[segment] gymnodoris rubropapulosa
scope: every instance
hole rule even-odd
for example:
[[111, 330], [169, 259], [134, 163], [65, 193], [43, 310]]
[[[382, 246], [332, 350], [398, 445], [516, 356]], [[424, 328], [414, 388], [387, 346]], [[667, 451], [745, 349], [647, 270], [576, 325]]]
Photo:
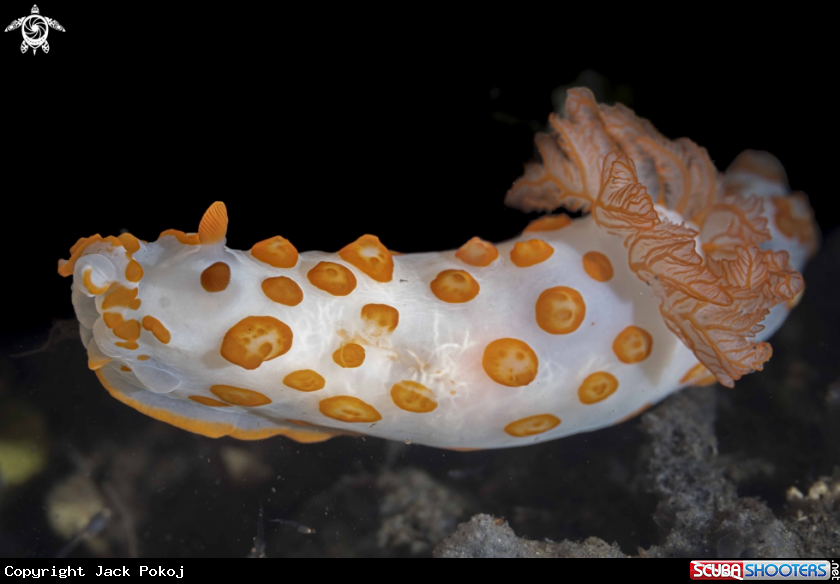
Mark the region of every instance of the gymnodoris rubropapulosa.
[[790, 194], [783, 167], [768, 153], [746, 151], [722, 175], [715, 168], [704, 149], [685, 139], [670, 141], [626, 107], [597, 105], [588, 89], [569, 90], [564, 116], [550, 116], [550, 132], [536, 135], [540, 161], [531, 162], [507, 194], [506, 204], [526, 211], [583, 210], [580, 219], [551, 213], [531, 223], [520, 236], [500, 244], [472, 238], [458, 250], [404, 255], [393, 253], [374, 235], [364, 235], [337, 252], [299, 251], [281, 235], [261, 241], [245, 253], [225, 247], [228, 219], [225, 205], [215, 202], [205, 214], [196, 233], [168, 230], [150, 244], [129, 235], [81, 238], [59, 265], [59, 274], [73, 277], [72, 297], [91, 368], [111, 395], [151, 417], [206, 436], [257, 439], [280, 435], [311, 444], [342, 434], [363, 434], [447, 448], [493, 448], [523, 445], [616, 424], [684, 386], [718, 381], [726, 385], [761, 367], [772, 353], [767, 340], [802, 295], [804, 284], [799, 271], [818, 244], [813, 214], [803, 193]]

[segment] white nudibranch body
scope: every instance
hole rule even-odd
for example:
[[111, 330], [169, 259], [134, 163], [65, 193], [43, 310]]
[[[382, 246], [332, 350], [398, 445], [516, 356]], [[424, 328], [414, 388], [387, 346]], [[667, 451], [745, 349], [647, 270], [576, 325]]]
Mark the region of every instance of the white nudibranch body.
[[[91, 367], [112, 396], [150, 416], [200, 434], [252, 439], [281, 435], [303, 442], [318, 442], [340, 434], [362, 434], [446, 448], [477, 449], [524, 445], [612, 425], [634, 415], [684, 386], [719, 381], [728, 385], [768, 360], [771, 348], [764, 341], [782, 322], [804, 288], [799, 271], [817, 242], [805, 195], [789, 195], [782, 167], [766, 154], [747, 152], [721, 179], [701, 149], [688, 141], [668, 142], [624, 109], [599, 107], [585, 90], [572, 90], [567, 103], [568, 119], [551, 118], [554, 133], [536, 138], [544, 162], [530, 165], [508, 194], [508, 203], [526, 210], [565, 207], [591, 212], [578, 220], [551, 214], [533, 222], [518, 238], [495, 245], [475, 237], [458, 250], [404, 255], [391, 252], [375, 236], [365, 235], [336, 253], [299, 252], [281, 236], [262, 241], [246, 253], [224, 247], [227, 219], [225, 205], [216, 202], [204, 216], [197, 235], [168, 230], [156, 242], [144, 243], [132, 236], [82, 238], [71, 250], [71, 260], [60, 262], [59, 273], [73, 276], [72, 297]], [[665, 173], [657, 160], [665, 156], [685, 172]]]

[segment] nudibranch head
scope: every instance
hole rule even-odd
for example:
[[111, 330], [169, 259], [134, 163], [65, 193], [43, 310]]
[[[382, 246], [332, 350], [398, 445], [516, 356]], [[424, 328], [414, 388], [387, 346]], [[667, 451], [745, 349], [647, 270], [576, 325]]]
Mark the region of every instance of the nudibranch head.
[[531, 223], [518, 238], [496, 244], [474, 237], [457, 250], [405, 255], [392, 252], [375, 235], [365, 234], [334, 253], [299, 250], [280, 234], [261, 240], [245, 253], [225, 247], [229, 216], [223, 202], [213, 203], [200, 221], [197, 234], [168, 229], [154, 242], [144, 242], [131, 235], [81, 238], [59, 264], [59, 274], [73, 277], [72, 296], [89, 365], [112, 396], [149, 416], [206, 436], [257, 439], [277, 435], [312, 444], [334, 436], [364, 434], [449, 448], [470, 449], [524, 445], [618, 423], [683, 386], [717, 381], [730, 386], [742, 375], [761, 368], [772, 352], [766, 340], [801, 296], [804, 284], [799, 271], [819, 243], [813, 215], [803, 193], [790, 194], [783, 167], [769, 154], [746, 151], [721, 176], [704, 150], [687, 139], [669, 141], [624, 106], [599, 106], [587, 90], [569, 90], [565, 117], [550, 116], [550, 132], [536, 136], [541, 161], [529, 163], [507, 195], [507, 204], [529, 211], [578, 210], [586, 214], [574, 220], [563, 214], [547, 215]]

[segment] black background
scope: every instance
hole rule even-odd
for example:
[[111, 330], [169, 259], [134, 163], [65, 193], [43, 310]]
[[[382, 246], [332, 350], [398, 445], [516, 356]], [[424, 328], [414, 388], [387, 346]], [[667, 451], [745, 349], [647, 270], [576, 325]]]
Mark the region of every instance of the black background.
[[[80, 236], [117, 234], [124, 228], [145, 240], [165, 229], [196, 230], [203, 211], [216, 199], [226, 202], [231, 220], [227, 245], [240, 250], [274, 234], [289, 238], [299, 250], [336, 250], [365, 232], [377, 235], [389, 248], [405, 252], [453, 249], [474, 235], [497, 241], [516, 235], [530, 218], [502, 205], [504, 194], [533, 153], [533, 127], [543, 124], [552, 109], [551, 92], [591, 68], [628, 96], [630, 106], [670, 137], [687, 136], [707, 149], [721, 170], [744, 148], [765, 149], [780, 157], [794, 189], [808, 192], [824, 234], [839, 225], [834, 207], [837, 121], [831, 38], [819, 32], [819, 15], [752, 13], [743, 22], [726, 12], [624, 14], [601, 6], [597, 17], [573, 15], [562, 8], [538, 12], [512, 5], [493, 12], [486, 6], [466, 16], [415, 5], [376, 9], [314, 5], [308, 14], [284, 4], [82, 3], [40, 2], [41, 14], [58, 20], [68, 32], [49, 31], [50, 53], [20, 54], [21, 31], [0, 34], [2, 78], [2, 157], [4, 333], [17, 348], [32, 343], [26, 332], [47, 326], [52, 318], [72, 316], [68, 281], [56, 275], [57, 261]], [[0, 9], [3, 25], [30, 12], [28, 2], [5, 2]]]

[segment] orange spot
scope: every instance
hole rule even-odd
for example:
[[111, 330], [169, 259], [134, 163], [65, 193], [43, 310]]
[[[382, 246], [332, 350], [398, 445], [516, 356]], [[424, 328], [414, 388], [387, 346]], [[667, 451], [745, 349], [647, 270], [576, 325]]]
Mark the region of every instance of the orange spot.
[[388, 305], [382, 304], [367, 304], [361, 308], [361, 318], [378, 327], [385, 332], [392, 332], [397, 328], [399, 321], [399, 314], [398, 310]]
[[212, 293], [220, 292], [226, 289], [230, 283], [231, 273], [229, 266], [223, 262], [216, 262], [205, 269], [202, 273], [200, 278], [201, 284], [205, 291]]
[[586, 306], [581, 294], [577, 290], [564, 286], [546, 289], [540, 295], [535, 305], [536, 322], [543, 330], [551, 334], [568, 334], [577, 330], [585, 318]]
[[590, 277], [599, 282], [606, 282], [613, 278], [614, 271], [610, 261], [604, 254], [596, 251], [589, 251], [583, 257], [583, 268]]
[[264, 240], [254, 245], [251, 250], [252, 256], [261, 261], [278, 268], [291, 268], [295, 266], [298, 260], [298, 252], [294, 246], [286, 239], [280, 236], [277, 236]]
[[140, 355], [136, 358], [140, 361], [145, 361], [150, 359], [151, 358], [147, 355]]
[[226, 385], [212, 385], [209, 391], [228, 404], [249, 407], [253, 407], [265, 405], [272, 403], [268, 397], [258, 392], [252, 390]]
[[400, 409], [415, 413], [427, 413], [435, 410], [438, 405], [436, 401], [434, 392], [424, 385], [408, 380], [403, 380], [393, 386], [390, 393], [393, 401]]
[[292, 419], [286, 419], [286, 423], [287, 422], [297, 425], [307, 427], [319, 427], [314, 424], [312, 424], [308, 422]]
[[293, 280], [284, 276], [265, 279], [262, 283], [261, 287], [265, 295], [274, 302], [289, 306], [297, 306], [303, 299], [303, 292], [299, 285]]
[[560, 424], [562, 420], [551, 414], [540, 414], [515, 421], [505, 426], [504, 431], [508, 434], [515, 437], [526, 437], [543, 433], [554, 428]]
[[139, 338], [141, 329], [140, 328], [140, 322], [133, 319], [126, 321], [120, 323], [114, 327], [113, 331], [116, 336], [126, 341], [135, 341]]
[[124, 365], [123, 364], [120, 368], [120, 370], [126, 372], [130, 372], [131, 370], [130, 368]]
[[103, 314], [103, 320], [108, 328], [112, 329], [124, 321], [122, 314], [113, 312], [107, 312]]
[[516, 387], [528, 385], [535, 379], [538, 371], [538, 358], [530, 346], [521, 340], [510, 338], [501, 338], [493, 341], [487, 345], [484, 352], [482, 362], [483, 369], [492, 380], [500, 384], [511, 387]]
[[231, 407], [230, 404], [225, 403], [221, 401], [211, 398], [203, 396], [197, 395], [189, 396], [189, 399], [196, 402], [206, 406], [213, 407]]
[[264, 361], [270, 360], [285, 354], [291, 348], [293, 340], [292, 330], [284, 323], [275, 318], [268, 316], [249, 316], [237, 323], [226, 333], [221, 346], [220, 353], [228, 361], [249, 370], [257, 369]]
[[581, 402], [588, 405], [602, 401], [614, 393], [618, 387], [618, 381], [612, 374], [605, 372], [595, 372], [587, 377], [581, 385], [578, 391], [578, 395]]
[[480, 290], [479, 284], [468, 272], [461, 270], [450, 270], [441, 271], [434, 280], [430, 283], [430, 287], [434, 295], [442, 301], [450, 303], [462, 303], [470, 301], [477, 296]]
[[533, 239], [526, 242], [517, 242], [510, 253], [511, 261], [518, 267], [529, 267], [547, 260], [554, 253], [554, 249], [547, 243], [538, 239]]
[[143, 328], [151, 332], [157, 339], [159, 341], [164, 344], [168, 344], [171, 339], [171, 335], [167, 328], [157, 319], [154, 317], [148, 315], [144, 317], [142, 322]]
[[717, 383], [717, 378], [701, 363], [699, 363], [694, 366], [680, 379], [680, 383], [690, 383], [696, 386], [705, 386]]
[[652, 350], [653, 339], [651, 335], [644, 329], [634, 326], [629, 326], [616, 336], [613, 345], [613, 350], [619, 360], [624, 363], [631, 364], [641, 362], [649, 356]]
[[125, 276], [128, 281], [133, 282], [137, 282], [141, 280], [144, 274], [142, 266], [135, 260], [131, 259], [128, 263], [125, 272]]
[[473, 237], [454, 253], [456, 257], [468, 265], [479, 267], [485, 267], [490, 265], [499, 255], [498, 249], [491, 243], [483, 240], [477, 237]]
[[214, 244], [224, 241], [228, 224], [228, 218], [225, 205], [221, 202], [214, 202], [204, 214], [200, 223], [198, 232], [199, 238], [201, 244]]
[[130, 350], [136, 350], [139, 346], [139, 344], [133, 341], [123, 341], [119, 342], [115, 342], [115, 345]]
[[353, 273], [346, 267], [337, 263], [322, 261], [308, 272], [307, 277], [312, 285], [335, 296], [345, 296], [351, 293], [355, 289], [357, 282]]
[[140, 243], [138, 239], [132, 234], [125, 232], [116, 237], [121, 241], [127, 252], [132, 253], [132, 254], [140, 250]]
[[160, 233], [159, 239], [165, 236], [174, 236], [181, 244], [188, 245], [200, 245], [199, 233], [186, 234], [182, 231], [173, 229], [168, 229]]
[[531, 222], [524, 230], [524, 232], [541, 232], [558, 230], [568, 226], [573, 222], [568, 215], [562, 214], [560, 215], [552, 215], [542, 217]]
[[292, 372], [286, 376], [283, 380], [284, 385], [299, 391], [306, 392], [310, 392], [319, 390], [325, 388], [325, 379], [314, 370], [306, 369]]
[[344, 368], [353, 368], [358, 367], [365, 361], [365, 351], [363, 347], [354, 343], [350, 343], [345, 345], [333, 353], [333, 361]]
[[384, 247], [376, 236], [366, 234], [355, 241], [341, 249], [338, 253], [340, 257], [373, 279], [379, 282], [388, 282], [392, 280], [394, 265], [391, 253]]
[[92, 268], [88, 268], [84, 270], [83, 277], [83, 283], [88, 292], [93, 295], [98, 295], [106, 292], [110, 284], [110, 282], [103, 286], [97, 286], [91, 281]]
[[319, 410], [325, 416], [340, 421], [354, 423], [371, 423], [380, 421], [382, 418], [378, 411], [373, 407], [360, 399], [350, 396], [337, 396], [322, 400], [319, 404]]
[[137, 299], [138, 289], [136, 288], [129, 289], [117, 284], [109, 294], [104, 299], [102, 305], [102, 310], [106, 310], [117, 307], [125, 307], [131, 310], [137, 310], [141, 304], [141, 300]]

